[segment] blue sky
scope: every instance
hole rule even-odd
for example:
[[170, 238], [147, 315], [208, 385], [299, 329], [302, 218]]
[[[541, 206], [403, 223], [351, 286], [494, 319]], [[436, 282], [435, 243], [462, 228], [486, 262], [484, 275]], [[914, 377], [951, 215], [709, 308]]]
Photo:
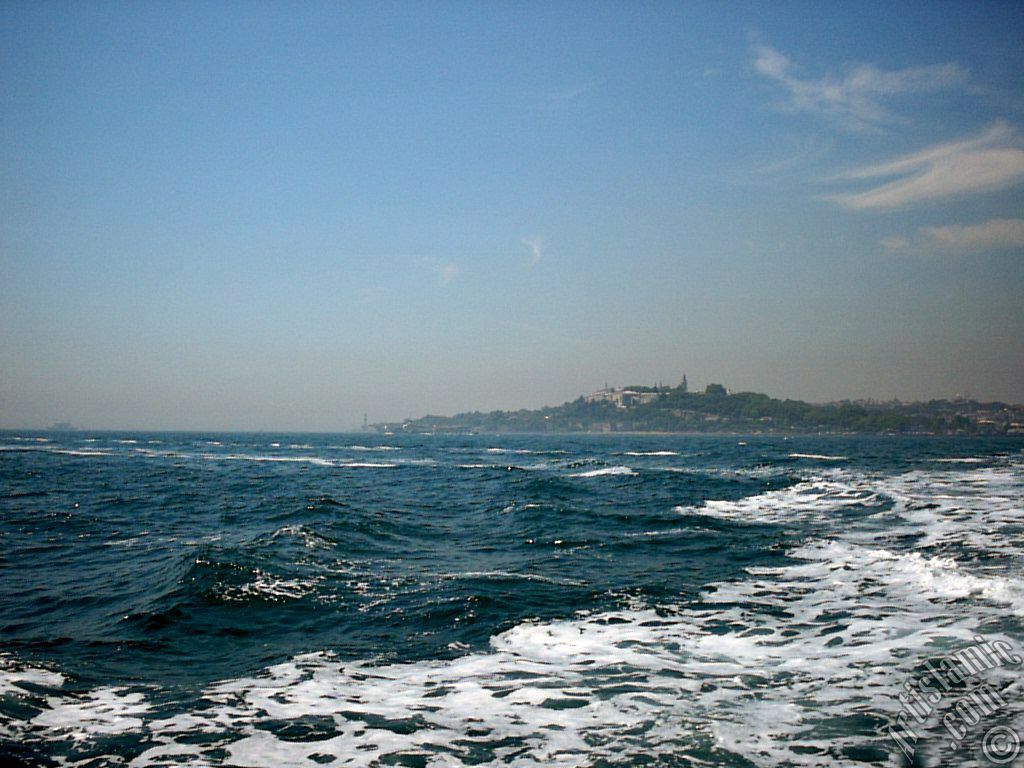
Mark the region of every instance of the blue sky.
[[0, 426], [41, 426], [62, 418], [89, 427], [332, 430], [412, 415], [557, 404], [603, 385], [688, 380], [805, 399], [973, 397], [1024, 402], [1024, 5], [1017, 3], [221, 3], [7, 2], [0, 12]]

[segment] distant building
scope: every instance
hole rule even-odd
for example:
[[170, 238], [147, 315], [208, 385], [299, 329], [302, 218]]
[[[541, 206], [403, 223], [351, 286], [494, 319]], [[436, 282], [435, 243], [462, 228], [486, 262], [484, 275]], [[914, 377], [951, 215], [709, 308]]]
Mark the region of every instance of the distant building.
[[617, 408], [622, 408], [654, 402], [662, 394], [656, 390], [639, 390], [623, 388], [606, 387], [584, 397], [585, 402], [590, 403], [608, 402], [614, 404]]

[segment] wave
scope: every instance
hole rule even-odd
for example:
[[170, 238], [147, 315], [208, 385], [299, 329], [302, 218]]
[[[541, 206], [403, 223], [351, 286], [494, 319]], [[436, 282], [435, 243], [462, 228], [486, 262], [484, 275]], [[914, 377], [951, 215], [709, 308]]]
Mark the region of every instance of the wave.
[[[347, 760], [357, 765], [387, 764], [561, 766], [616, 764], [750, 764], [762, 766], [824, 766], [896, 760], [884, 726], [902, 707], [898, 695], [922, 662], [971, 643], [976, 634], [1006, 640], [1007, 607], [1019, 616], [1024, 608], [1024, 587], [1011, 560], [999, 559], [1001, 571], [985, 570], [978, 559], [954, 557], [953, 544], [987, 547], [1001, 537], [1007, 558], [1019, 540], [1020, 466], [909, 473], [884, 478], [839, 470], [819, 473], [791, 486], [732, 501], [715, 500], [675, 510], [733, 521], [834, 523], [825, 537], [806, 527], [771, 567], [752, 567], [736, 580], [707, 585], [696, 600], [653, 606], [637, 604], [555, 620], [522, 622], [489, 638], [488, 648], [450, 658], [405, 662], [341, 659], [325, 651], [303, 654], [250, 674], [207, 685], [195, 698], [176, 701], [177, 714], [169, 714], [170, 691], [125, 687], [67, 690], [62, 675], [0, 660], [0, 690], [22, 701], [30, 717], [7, 725], [20, 740], [94, 741], [101, 751], [111, 735], [131, 735], [139, 745], [132, 766], [178, 763], [288, 767]], [[249, 573], [240, 589], [245, 598], [299, 600], [317, 587], [282, 576]], [[441, 574], [442, 579], [530, 579], [531, 574], [492, 570]], [[986, 674], [999, 685], [1019, 684], [1019, 671], [995, 669]], [[603, 467], [576, 476], [608, 475], [629, 467]], [[291, 525], [272, 535], [302, 535]], [[845, 518], [853, 510], [863, 513], [852, 525]], [[98, 751], [76, 762], [94, 765]]]
[[[148, 767], [175, 755], [206, 761], [222, 753], [226, 763], [253, 766], [299, 766], [361, 754], [367, 765], [418, 757], [446, 764], [588, 765], [639, 760], [746, 761], [759, 765], [824, 766], [846, 761], [844, 749], [889, 751], [880, 727], [900, 706], [896, 694], [924, 653], [973, 638], [973, 618], [919, 593], [919, 585], [900, 583], [901, 558], [880, 552], [864, 560], [862, 552], [834, 541], [794, 550], [798, 563], [771, 569], [753, 569], [747, 581], [709, 588], [701, 608], [678, 606], [668, 612], [639, 607], [581, 615], [567, 620], [522, 623], [491, 638], [489, 650], [449, 659], [404, 663], [342, 662], [328, 652], [306, 653], [252, 675], [213, 684], [201, 692], [202, 706], [172, 717], [161, 717], [142, 693], [121, 687], [49, 697], [29, 726], [49, 738], [138, 733], [152, 743], [132, 763]], [[859, 732], [836, 734], [835, 721], [861, 709], [867, 696], [879, 710]], [[315, 722], [318, 730], [299, 738]]]

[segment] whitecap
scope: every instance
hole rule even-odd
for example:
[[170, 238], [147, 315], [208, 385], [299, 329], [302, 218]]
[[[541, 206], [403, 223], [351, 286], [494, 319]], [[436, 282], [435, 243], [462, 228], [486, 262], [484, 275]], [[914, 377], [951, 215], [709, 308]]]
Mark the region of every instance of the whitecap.
[[571, 474], [570, 477], [589, 478], [605, 476], [634, 476], [638, 473], [628, 466], [612, 466]]
[[582, 586], [587, 585], [585, 581], [575, 579], [550, 577], [541, 574], [519, 573], [500, 570], [490, 571], [470, 571], [439, 574], [438, 578], [445, 580], [478, 579], [513, 579], [554, 584], [566, 586]]
[[334, 461], [314, 456], [287, 456], [240, 454], [203, 454], [203, 458], [214, 460], [265, 462], [298, 463], [308, 463], [317, 466], [329, 467], [338, 466]]

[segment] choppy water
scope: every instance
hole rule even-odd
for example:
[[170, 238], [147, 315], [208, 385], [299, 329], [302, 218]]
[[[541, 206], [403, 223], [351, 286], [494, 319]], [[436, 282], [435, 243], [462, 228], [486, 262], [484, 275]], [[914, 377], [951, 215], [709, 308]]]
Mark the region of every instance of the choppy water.
[[[0, 759], [13, 764], [307, 766], [334, 765], [903, 765], [908, 761], [887, 734], [908, 675], [979, 637], [1024, 646], [1024, 440], [872, 438], [760, 438], [657, 436], [433, 437], [355, 435], [6, 433], [0, 435]], [[914, 764], [987, 765], [982, 739], [993, 726], [1024, 732], [1020, 666], [985, 672], [1004, 704], [985, 715], [954, 753], [938, 715], [920, 726]]]

